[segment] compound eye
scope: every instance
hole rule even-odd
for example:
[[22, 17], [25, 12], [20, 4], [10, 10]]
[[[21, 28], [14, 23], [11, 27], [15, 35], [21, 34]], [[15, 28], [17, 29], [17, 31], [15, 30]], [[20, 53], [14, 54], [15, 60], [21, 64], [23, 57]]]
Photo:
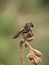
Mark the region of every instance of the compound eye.
[[31, 27], [35, 27], [34, 26], [31, 22], [30, 25]]

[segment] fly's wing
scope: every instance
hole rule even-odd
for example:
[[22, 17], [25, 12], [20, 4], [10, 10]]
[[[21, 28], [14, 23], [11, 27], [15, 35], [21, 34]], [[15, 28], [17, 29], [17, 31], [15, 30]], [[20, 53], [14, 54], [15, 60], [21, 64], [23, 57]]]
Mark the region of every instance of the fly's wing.
[[20, 37], [18, 36], [22, 33], [20, 31], [16, 33], [13, 38], [14, 39], [18, 37]]
[[14, 35], [13, 39], [17, 38], [17, 36], [18, 38], [21, 33], [22, 33], [23, 29], [24, 28], [20, 29], [20, 31], [19, 31]]

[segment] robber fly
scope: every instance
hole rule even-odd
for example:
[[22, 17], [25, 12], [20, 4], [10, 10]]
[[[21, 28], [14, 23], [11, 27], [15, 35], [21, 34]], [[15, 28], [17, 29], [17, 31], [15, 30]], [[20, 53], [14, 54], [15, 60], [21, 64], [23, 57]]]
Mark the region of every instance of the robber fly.
[[14, 35], [13, 39], [14, 39], [20, 36], [20, 34], [24, 34], [30, 32], [28, 31], [32, 31], [31, 27], [32, 29], [34, 26], [30, 21], [30, 23], [26, 23], [24, 26], [24, 27], [21, 28], [20, 31], [19, 31]]

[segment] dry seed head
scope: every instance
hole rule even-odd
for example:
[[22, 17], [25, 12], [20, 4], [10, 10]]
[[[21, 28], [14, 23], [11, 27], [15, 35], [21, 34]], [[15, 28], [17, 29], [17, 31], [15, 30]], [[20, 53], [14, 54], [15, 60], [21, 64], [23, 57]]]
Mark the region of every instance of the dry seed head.
[[33, 49], [33, 51], [35, 54], [36, 55], [39, 57], [43, 56], [41, 55], [43, 54], [39, 51], [35, 49]]
[[39, 62], [41, 61], [41, 58], [36, 55], [35, 55], [33, 51], [29, 51], [31, 52], [27, 55], [28, 60], [29, 58], [31, 62], [36, 65], [40, 63]]
[[34, 54], [33, 56], [30, 52], [27, 56], [27, 58], [31, 60], [32, 59], [34, 59]]

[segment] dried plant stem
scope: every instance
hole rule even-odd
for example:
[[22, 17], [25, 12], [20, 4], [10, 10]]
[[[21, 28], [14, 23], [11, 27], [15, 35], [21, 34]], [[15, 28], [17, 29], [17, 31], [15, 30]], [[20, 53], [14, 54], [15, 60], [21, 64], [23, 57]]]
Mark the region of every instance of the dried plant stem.
[[25, 41], [25, 43], [27, 46], [29, 50], [33, 50], [33, 49], [27, 41]]
[[41, 55], [42, 57], [42, 53], [39, 51], [31, 47], [31, 45], [26, 41], [25, 40], [25, 44], [27, 44], [27, 46], [29, 49], [29, 51], [33, 51], [35, 54], [36, 55], [40, 57]]
[[[27, 41], [26, 40], [24, 41], [23, 39], [22, 41], [20, 42], [20, 57], [21, 57], [21, 65], [26, 65], [24, 64], [24, 58], [23, 58], [22, 47], [24, 43], [24, 47], [26, 45], [27, 48], [28, 48], [29, 51], [29, 55], [27, 55], [28, 58], [29, 56], [32, 57], [32, 62], [36, 65], [39, 63], [39, 61], [41, 61], [41, 58], [40, 57], [42, 56], [42, 53], [39, 51], [31, 47], [31, 45], [29, 44], [29, 42]], [[35, 59], [33, 60], [33, 58]], [[34, 62], [33, 61], [34, 61]]]
[[24, 60], [22, 51], [22, 47], [23, 43], [20, 43], [20, 53], [21, 65], [24, 65]]

